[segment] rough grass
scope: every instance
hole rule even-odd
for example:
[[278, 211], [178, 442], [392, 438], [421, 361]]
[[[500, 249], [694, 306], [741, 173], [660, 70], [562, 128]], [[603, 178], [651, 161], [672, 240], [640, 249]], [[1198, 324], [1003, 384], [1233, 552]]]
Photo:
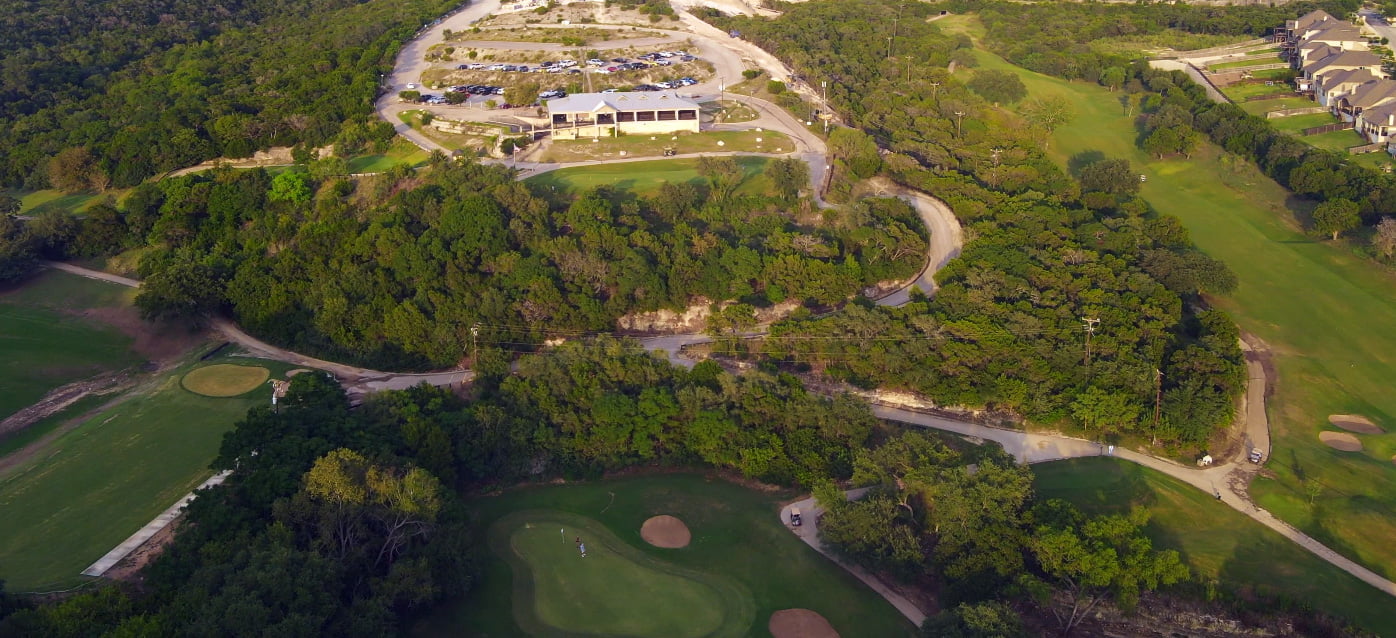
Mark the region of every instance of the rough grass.
[[[470, 504], [485, 528], [513, 512], [544, 510], [568, 513], [597, 521], [637, 553], [685, 569], [730, 578], [750, 593], [755, 621], [745, 629], [745, 635], [764, 635], [767, 620], [775, 610], [806, 607], [824, 615], [843, 636], [911, 636], [914, 630], [890, 604], [799, 540], [778, 521], [779, 501], [796, 495], [749, 490], [719, 479], [683, 474], [672, 474], [516, 489], [496, 496], [474, 499]], [[423, 636], [462, 635], [501, 636], [522, 634], [512, 614], [514, 583], [510, 565], [496, 554], [483, 561], [481, 579], [467, 600], [443, 607], [419, 626], [416, 633]], [[644, 543], [638, 532], [644, 520], [659, 513], [681, 517], [695, 533], [691, 546], [678, 550], [654, 548]]]
[[18, 288], [0, 294], [0, 389], [0, 420], [35, 402], [47, 392], [64, 384], [105, 372], [140, 364], [141, 358], [130, 350], [131, 339], [110, 326], [79, 316], [84, 310], [129, 303], [128, 292], [119, 287], [57, 271], [45, 271]]
[[266, 368], [258, 366], [250, 366], [231, 364], [215, 364], [196, 368], [185, 374], [181, 381], [182, 387], [196, 394], [211, 397], [234, 397], [251, 392], [267, 380], [270, 373]]
[[1220, 91], [1229, 98], [1238, 103], [1243, 103], [1247, 97], [1285, 92], [1292, 92], [1292, 86], [1287, 83], [1274, 83], [1268, 86], [1263, 82], [1251, 83], [1237, 83], [1224, 87], [1220, 87]]
[[1277, 54], [1272, 56], [1258, 57], [1214, 64], [1208, 64], [1207, 68], [1213, 70], [1218, 70], [1231, 69], [1277, 63], [1283, 62]]
[[[187, 364], [133, 391], [129, 400], [99, 413], [54, 441], [45, 451], [0, 478], [0, 577], [13, 592], [67, 587], [81, 581], [80, 572], [210, 475], [208, 465], [215, 455], [222, 436], [251, 407], [270, 400], [269, 387], [235, 399], [201, 397], [179, 387], [179, 378], [189, 369]], [[267, 361], [268, 366], [284, 372], [285, 366]]]
[[646, 134], [631, 134], [618, 137], [602, 137], [598, 141], [588, 138], [577, 140], [553, 140], [539, 161], [560, 163], [607, 160], [623, 157], [662, 157], [665, 149], [672, 148], [679, 154], [744, 152], [787, 153], [794, 150], [794, 143], [786, 135], [776, 132], [775, 131], [712, 131], [696, 133]]
[[[981, 51], [983, 66], [1017, 71], [1032, 95], [1062, 94], [1076, 107], [1077, 117], [1055, 133], [1050, 155], [1063, 165], [1075, 153], [1093, 152], [1129, 160], [1148, 180], [1141, 193], [1159, 212], [1180, 218], [1200, 248], [1227, 263], [1240, 279], [1236, 293], [1208, 301], [1231, 314], [1243, 329], [1263, 339], [1275, 351], [1276, 391], [1269, 404], [1274, 451], [1267, 466], [1276, 477], [1255, 480], [1250, 491], [1262, 506], [1343, 554], [1390, 578], [1396, 577], [1396, 475], [1390, 459], [1396, 452], [1396, 434], [1363, 437], [1362, 453], [1339, 453], [1321, 444], [1317, 437], [1329, 414], [1358, 413], [1367, 415], [1390, 432], [1396, 429], [1396, 395], [1389, 387], [1396, 374], [1396, 275], [1355, 253], [1343, 242], [1320, 241], [1305, 233], [1301, 225], [1313, 204], [1297, 200], [1250, 164], [1206, 143], [1190, 159], [1175, 158], [1159, 161], [1141, 152], [1133, 143], [1138, 134], [1111, 94], [1094, 85], [1068, 82], [1019, 69]], [[1310, 508], [1302, 486], [1305, 480], [1314, 480], [1326, 488], [1318, 508]]]
[[[688, 182], [706, 186], [706, 180], [698, 173], [698, 159], [686, 158], [682, 159], [604, 164], [566, 168], [553, 171], [529, 178], [525, 183], [566, 193], [576, 193], [599, 186], [609, 186], [642, 195], [654, 194], [665, 183]], [[754, 195], [769, 194], [773, 187], [768, 179], [762, 173], [768, 160], [763, 157], [742, 156], [735, 158], [746, 172], [746, 179], [737, 189], [736, 193]]]
[[[1270, 124], [1278, 130], [1290, 133], [1308, 141], [1304, 136], [1300, 135], [1304, 129], [1336, 123], [1337, 119], [1330, 113], [1319, 113], [1278, 118], [1269, 120]], [[1344, 131], [1347, 135], [1355, 137], [1357, 134], [1351, 131]]]
[[1117, 459], [1100, 457], [1034, 465], [1036, 491], [1041, 498], [1062, 498], [1091, 513], [1119, 513], [1137, 504], [1149, 508], [1153, 516], [1146, 530], [1157, 547], [1179, 550], [1199, 582], [1220, 581], [1236, 593], [1307, 602], [1315, 608], [1350, 619], [1381, 635], [1396, 635], [1396, 618], [1390, 614], [1391, 598], [1302, 549], [1285, 538], [1191, 486], [1156, 471]]
[[22, 191], [0, 190], [0, 193], [21, 200], [21, 215], [38, 215], [51, 210], [61, 210], [78, 214], [109, 197], [119, 200], [125, 191], [114, 190], [103, 193], [88, 191], [70, 194], [51, 189], [36, 191]]
[[1282, 98], [1249, 102], [1238, 102], [1238, 106], [1248, 113], [1259, 116], [1264, 117], [1267, 112], [1274, 111], [1314, 107], [1319, 106], [1316, 102], [1303, 97], [1296, 97]]
[[[642, 553], [593, 519], [552, 511], [529, 511], [510, 515], [495, 523], [490, 532], [491, 549], [512, 564], [515, 620], [528, 632], [537, 635], [565, 632], [580, 634], [693, 637], [706, 636], [743, 636], [755, 617], [750, 592], [729, 578], [682, 568]], [[587, 555], [582, 557], [576, 539], [586, 546]]]
[[355, 157], [348, 161], [350, 171], [354, 173], [374, 173], [383, 172], [399, 164], [406, 164], [413, 167], [423, 165], [428, 158], [427, 152], [402, 138], [395, 138], [390, 148], [385, 153]]

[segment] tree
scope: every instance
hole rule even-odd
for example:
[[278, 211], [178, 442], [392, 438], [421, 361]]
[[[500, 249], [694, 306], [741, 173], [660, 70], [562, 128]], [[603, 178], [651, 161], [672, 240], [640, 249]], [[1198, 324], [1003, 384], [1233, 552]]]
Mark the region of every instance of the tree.
[[1140, 183], [1138, 177], [1131, 168], [1129, 162], [1123, 159], [1101, 160], [1088, 164], [1080, 170], [1078, 177], [1082, 190], [1087, 192], [1092, 191], [1107, 193], [1118, 196], [1131, 196], [1137, 194], [1140, 189]]
[[1042, 98], [1034, 98], [1024, 103], [1019, 110], [1020, 114], [1035, 128], [1044, 133], [1044, 138], [1048, 138], [1058, 128], [1075, 118], [1075, 111], [1070, 101], [1060, 95], [1055, 94]]
[[828, 139], [828, 146], [830, 153], [834, 159], [843, 161], [848, 167], [853, 176], [859, 179], [865, 179], [876, 175], [881, 168], [881, 158], [875, 140], [861, 130], [839, 126], [831, 132]]
[[1125, 70], [1119, 67], [1110, 67], [1101, 72], [1099, 83], [1112, 92], [1120, 88], [1124, 83], [1126, 75]]
[[144, 318], [152, 320], [190, 320], [201, 321], [205, 316], [214, 312], [222, 306], [224, 300], [222, 283], [212, 268], [198, 261], [191, 255], [182, 251], [161, 268], [146, 277], [134, 302]]
[[95, 163], [95, 159], [87, 148], [78, 146], [66, 148], [51, 159], [48, 165], [48, 174], [50, 183], [54, 188], [69, 193], [79, 192], [91, 188], [99, 190], [104, 189], [106, 185], [105, 175]]
[[22, 201], [8, 195], [0, 194], [0, 217], [10, 217], [18, 214], [22, 208]]
[[277, 175], [272, 181], [270, 190], [267, 195], [269, 201], [286, 201], [297, 204], [308, 202], [313, 195], [306, 174], [292, 171], [288, 171]]
[[945, 610], [927, 620], [921, 629], [921, 635], [927, 638], [1019, 638], [1028, 635], [1017, 612], [1006, 603], [998, 601], [986, 601], [975, 603], [963, 603], [952, 609]]
[[976, 71], [967, 85], [971, 90], [988, 100], [996, 104], [1017, 102], [1027, 95], [1027, 90], [1019, 77], [1013, 72], [989, 69]]
[[1341, 232], [1355, 228], [1360, 225], [1361, 221], [1358, 214], [1359, 208], [1358, 203], [1345, 199], [1332, 199], [1318, 205], [1313, 212], [1313, 227], [1316, 232], [1332, 236], [1332, 240], [1337, 240]]
[[504, 98], [506, 102], [515, 105], [527, 105], [539, 100], [540, 86], [538, 82], [525, 82], [527, 83], [514, 84], [506, 88]]
[[764, 172], [781, 196], [787, 200], [794, 200], [801, 190], [809, 186], [810, 173], [808, 164], [795, 158], [778, 158], [769, 162]]
[[1396, 218], [1388, 217], [1384, 217], [1376, 226], [1372, 241], [1373, 245], [1380, 254], [1389, 259], [1396, 254]]
[[1136, 424], [1140, 413], [1140, 406], [1134, 398], [1123, 392], [1104, 390], [1092, 385], [1084, 392], [1078, 395], [1071, 405], [1071, 413], [1082, 426], [1089, 430], [1103, 433], [1128, 431]]
[[9, 216], [0, 216], [0, 284], [16, 281], [29, 274], [38, 264], [37, 255], [30, 237], [25, 233], [21, 224]]
[[1055, 581], [1066, 595], [1069, 608], [1064, 611], [1053, 605], [1052, 611], [1065, 633], [1069, 633], [1100, 602], [1111, 595], [1122, 608], [1129, 609], [1136, 604], [1141, 593], [1188, 579], [1189, 571], [1175, 550], [1154, 551], [1152, 543], [1142, 530], [1149, 517], [1147, 510], [1138, 507], [1126, 515], [1109, 515], [1088, 519], [1067, 502], [1054, 499], [1036, 509], [1036, 518], [1043, 522], [1029, 539], [1028, 546], [1041, 571]]

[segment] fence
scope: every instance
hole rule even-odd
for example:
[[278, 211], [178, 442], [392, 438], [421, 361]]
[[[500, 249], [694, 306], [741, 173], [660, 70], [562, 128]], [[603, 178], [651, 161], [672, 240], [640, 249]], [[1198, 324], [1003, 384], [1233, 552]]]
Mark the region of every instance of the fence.
[[1350, 130], [1356, 128], [1353, 122], [1340, 122], [1332, 124], [1304, 129], [1301, 131], [1301, 135], [1306, 136], [1316, 135], [1344, 130]]
[[1386, 143], [1373, 143], [1370, 144], [1355, 146], [1347, 148], [1347, 153], [1356, 155], [1382, 151], [1386, 148]]
[[1329, 108], [1322, 106], [1316, 106], [1312, 107], [1304, 107], [1289, 109], [1283, 109], [1266, 112], [1266, 119], [1273, 119], [1299, 115], [1322, 113], [1327, 112]]
[[1269, 100], [1274, 99], [1279, 99], [1291, 97], [1295, 97], [1297, 93], [1293, 91], [1284, 91], [1286, 92], [1281, 92], [1257, 95], [1246, 97], [1244, 101], [1248, 102]]

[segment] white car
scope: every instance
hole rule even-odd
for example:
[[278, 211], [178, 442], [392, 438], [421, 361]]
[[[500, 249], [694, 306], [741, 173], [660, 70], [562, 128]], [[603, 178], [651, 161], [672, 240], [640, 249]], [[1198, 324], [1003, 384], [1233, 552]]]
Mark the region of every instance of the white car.
[[602, 66], [606, 64], [606, 61], [604, 60], [594, 58], [592, 59], [588, 59], [585, 63], [591, 66]]

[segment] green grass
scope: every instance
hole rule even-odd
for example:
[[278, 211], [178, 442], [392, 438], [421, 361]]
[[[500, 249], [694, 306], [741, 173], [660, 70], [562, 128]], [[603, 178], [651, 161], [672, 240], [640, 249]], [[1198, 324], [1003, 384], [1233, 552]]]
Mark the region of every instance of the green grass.
[[0, 194], [7, 195], [19, 199], [22, 205], [20, 215], [38, 215], [51, 210], [64, 210], [75, 213], [82, 213], [88, 208], [102, 201], [108, 196], [120, 200], [121, 191], [113, 191], [103, 194], [89, 191], [72, 194], [68, 194], [57, 190], [49, 189], [37, 191], [16, 191], [0, 190]]
[[1248, 97], [1288, 92], [1293, 93], [1291, 86], [1286, 83], [1280, 83], [1267, 85], [1261, 82], [1258, 83], [1241, 83], [1219, 88], [1223, 94], [1237, 103], [1241, 103]]
[[0, 388], [0, 418], [6, 417], [38, 400], [49, 391], [67, 383], [139, 364], [143, 360], [130, 350], [131, 339], [113, 327], [77, 315], [85, 310], [129, 304], [129, 292], [122, 287], [55, 271], [45, 271], [19, 288], [0, 295]]
[[30, 425], [22, 430], [0, 438], [0, 459], [38, 440], [55, 430], [66, 421], [77, 417], [89, 410], [96, 408], [112, 399], [113, 395], [86, 395], [63, 409]]
[[1269, 597], [1282, 596], [1349, 619], [1383, 635], [1396, 635], [1396, 616], [1390, 614], [1392, 598], [1309, 553], [1278, 534], [1193, 487], [1150, 469], [1113, 458], [1089, 458], [1035, 465], [1035, 488], [1040, 498], [1064, 498], [1089, 513], [1120, 513], [1137, 504], [1149, 508], [1153, 516], [1146, 530], [1157, 547], [1178, 550], [1199, 581], [1220, 581], [1235, 592]]
[[[32, 459], [0, 478], [0, 576], [14, 592], [70, 586], [82, 580], [78, 573], [211, 475], [207, 467], [216, 453], [222, 435], [251, 407], [270, 400], [269, 386], [243, 397], [218, 399], [198, 396], [179, 387], [179, 378], [194, 364], [184, 365], [131, 392], [132, 398], [96, 415], [60, 437]], [[281, 373], [287, 367], [270, 361], [262, 363]]]
[[1300, 136], [1302, 141], [1316, 147], [1334, 151], [1345, 152], [1347, 148], [1368, 144], [1367, 140], [1353, 130], [1341, 130], [1316, 135]]
[[[533, 634], [567, 633], [612, 635], [694, 637], [716, 635], [743, 636], [755, 618], [750, 592], [729, 578], [678, 567], [641, 552], [592, 519], [551, 511], [526, 511], [505, 517], [491, 527], [490, 544], [496, 555], [502, 556], [513, 566], [515, 618], [521, 627]], [[581, 556], [576, 538], [586, 547], [587, 555]]]
[[1317, 103], [1307, 98], [1295, 96], [1290, 97], [1248, 102], [1238, 102], [1238, 106], [1248, 113], [1265, 118], [1267, 112], [1274, 111], [1318, 107]]
[[[698, 160], [694, 158], [606, 164], [559, 169], [530, 178], [525, 183], [568, 193], [575, 193], [603, 185], [630, 191], [640, 196], [656, 193], [662, 184], [683, 182], [704, 183], [705, 179], [698, 172]], [[773, 187], [762, 173], [768, 160], [763, 157], [735, 157], [748, 176], [736, 192], [740, 194], [768, 194]]]
[[1276, 55], [1262, 58], [1260, 57], [1216, 64], [1208, 64], [1207, 68], [1211, 70], [1221, 70], [1263, 65], [1284, 62]]
[[646, 135], [640, 134], [601, 138], [597, 140], [586, 138], [578, 140], [554, 140], [539, 161], [561, 163], [615, 159], [622, 157], [662, 157], [665, 150], [672, 148], [678, 154], [732, 152], [753, 152], [780, 153], [794, 151], [793, 141], [784, 134], [768, 131], [760, 132], [749, 130]]
[[[1239, 278], [1239, 288], [1231, 295], [1209, 299], [1213, 305], [1231, 314], [1243, 329], [1263, 339], [1275, 352], [1276, 390], [1268, 405], [1274, 450], [1267, 466], [1276, 477], [1256, 479], [1250, 490], [1261, 506], [1353, 559], [1392, 579], [1396, 574], [1396, 504], [1396, 434], [1360, 436], [1366, 449], [1358, 453], [1339, 453], [1316, 439], [1330, 413], [1363, 413], [1391, 432], [1396, 431], [1396, 396], [1390, 385], [1396, 374], [1396, 276], [1339, 242], [1320, 241], [1304, 233], [1300, 224], [1313, 204], [1300, 201], [1248, 163], [1206, 143], [1189, 159], [1156, 160], [1135, 147], [1136, 130], [1113, 95], [1094, 85], [1071, 83], [1022, 70], [981, 51], [983, 66], [1017, 71], [1032, 96], [1059, 94], [1074, 104], [1078, 117], [1055, 132], [1050, 155], [1063, 165], [1073, 154], [1093, 152], [1127, 160], [1149, 178], [1141, 193], [1159, 212], [1180, 218], [1200, 248], [1227, 263]], [[1303, 480], [1314, 480], [1325, 487], [1321, 508], [1310, 509], [1302, 488]]]
[[[1330, 112], [1291, 116], [1271, 119], [1269, 123], [1278, 130], [1302, 137], [1300, 134], [1304, 129], [1333, 124], [1339, 121]], [[1345, 131], [1350, 136], [1357, 136], [1353, 131]]]
[[[800, 541], [782, 525], [777, 516], [780, 499], [795, 495], [755, 491], [714, 478], [682, 474], [667, 474], [552, 486], [527, 487], [469, 502], [485, 529], [513, 513], [542, 510], [565, 513], [596, 521], [645, 560], [659, 561], [675, 568], [729, 579], [747, 591], [754, 609], [754, 620], [743, 635], [767, 636], [766, 623], [774, 611], [790, 608], [809, 608], [823, 614], [843, 636], [908, 637], [914, 630], [889, 603]], [[510, 563], [495, 553], [482, 564], [482, 578], [464, 601], [444, 607], [417, 627], [417, 635], [521, 636], [513, 612], [515, 584]], [[694, 534], [692, 544], [680, 550], [649, 547], [638, 534], [644, 520], [657, 514], [671, 514], [685, 521]], [[563, 554], [572, 549], [572, 539], [566, 539]]]
[[414, 167], [424, 164], [428, 158], [428, 153], [410, 142], [396, 137], [386, 153], [354, 157], [348, 161], [350, 171], [354, 173], [370, 173], [383, 172], [399, 164], [406, 164]]

